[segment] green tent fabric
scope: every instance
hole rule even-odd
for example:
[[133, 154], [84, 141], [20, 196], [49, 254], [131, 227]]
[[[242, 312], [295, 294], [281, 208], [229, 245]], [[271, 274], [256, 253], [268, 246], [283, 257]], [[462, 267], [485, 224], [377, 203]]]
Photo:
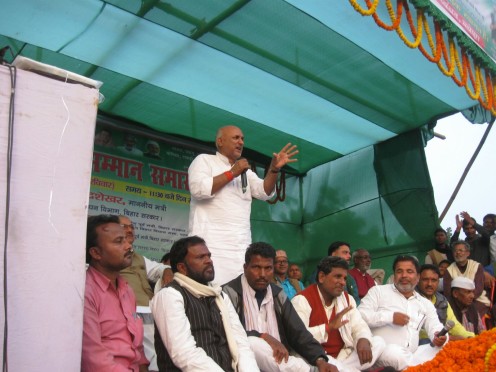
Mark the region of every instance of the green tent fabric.
[[[165, 2], [153, 0], [52, 0], [46, 3], [35, 0], [14, 1], [0, 0], [0, 47], [9, 46], [12, 52], [5, 55], [8, 63], [18, 55], [62, 68], [104, 82], [100, 92], [106, 97], [99, 107], [101, 118], [188, 142], [189, 146], [211, 146], [215, 131], [223, 124], [237, 124], [245, 134], [246, 157], [265, 165], [273, 153], [290, 141], [300, 148], [299, 161], [287, 168], [286, 199], [273, 205], [256, 202], [252, 215], [255, 240], [266, 240], [288, 250], [295, 261], [306, 262], [307, 270], [323, 255], [332, 240], [349, 240], [353, 247], [370, 248], [378, 263], [386, 265], [396, 252], [423, 253], [429, 246], [430, 233], [436, 226], [436, 211], [422, 147], [424, 142], [419, 127], [432, 131], [437, 119], [477, 106], [477, 102], [416, 50], [407, 48], [395, 33], [379, 29], [371, 17], [362, 17], [347, 1], [307, 0], [172, 0]], [[411, 0], [410, 4], [427, 10], [450, 27], [455, 27], [425, 1]], [[466, 36], [456, 30], [457, 40], [478, 56], [480, 52]], [[385, 20], [388, 12], [384, 2], [379, 2], [378, 13]], [[480, 57], [489, 69], [493, 69], [494, 61]]]

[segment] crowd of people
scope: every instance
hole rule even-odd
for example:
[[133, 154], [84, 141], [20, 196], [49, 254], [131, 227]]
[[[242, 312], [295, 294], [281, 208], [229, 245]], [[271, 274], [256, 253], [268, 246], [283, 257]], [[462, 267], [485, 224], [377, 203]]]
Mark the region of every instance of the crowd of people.
[[[101, 215], [88, 217], [86, 248], [87, 271], [85, 295], [81, 371], [347, 371], [399, 371], [433, 358], [447, 342], [472, 337], [491, 327], [496, 250], [495, 215], [486, 215], [481, 226], [465, 211], [456, 219], [457, 227], [450, 245], [445, 230], [435, 230], [435, 247], [428, 252], [423, 266], [415, 256], [401, 254], [394, 259], [390, 283], [383, 284], [385, 270], [371, 268], [371, 253], [362, 247], [353, 251], [349, 242], [333, 241], [306, 283], [299, 265], [292, 263], [285, 250], [276, 250], [269, 242], [251, 242], [249, 213], [252, 196], [267, 200], [273, 193], [277, 176], [282, 167], [296, 160], [297, 148], [289, 143], [274, 155], [263, 180], [251, 171], [247, 160], [241, 157], [245, 137], [238, 127], [230, 126], [219, 129], [216, 139], [217, 155], [199, 155], [190, 166], [191, 213], [188, 236], [177, 240], [159, 264], [134, 252], [132, 245], [135, 239], [133, 222], [123, 216]], [[458, 240], [462, 228], [466, 236], [466, 240]]]

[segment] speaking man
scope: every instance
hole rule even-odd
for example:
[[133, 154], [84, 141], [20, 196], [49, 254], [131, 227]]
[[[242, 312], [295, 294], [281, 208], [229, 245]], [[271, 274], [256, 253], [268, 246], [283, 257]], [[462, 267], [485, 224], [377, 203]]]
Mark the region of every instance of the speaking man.
[[189, 222], [189, 235], [195, 235], [203, 237], [212, 253], [217, 268], [216, 279], [217, 283], [223, 284], [241, 274], [245, 250], [251, 242], [251, 230], [250, 225], [251, 203], [253, 198], [267, 200], [272, 197], [280, 170], [287, 164], [298, 161], [294, 157], [298, 152], [295, 145], [287, 144], [278, 153], [274, 153], [268, 170], [264, 179], [260, 179], [256, 174], [250, 170], [250, 165], [246, 159], [241, 157], [244, 145], [244, 136], [240, 128], [230, 125], [219, 129], [216, 136], [216, 143], [217, 151], [215, 155], [201, 154], [194, 159], [188, 170], [189, 188], [191, 195]]

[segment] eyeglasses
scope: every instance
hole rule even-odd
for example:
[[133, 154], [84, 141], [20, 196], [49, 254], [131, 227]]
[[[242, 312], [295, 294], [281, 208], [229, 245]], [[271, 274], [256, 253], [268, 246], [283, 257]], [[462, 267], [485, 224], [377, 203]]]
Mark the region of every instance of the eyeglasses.
[[134, 230], [134, 225], [132, 224], [120, 224], [120, 226], [124, 228], [124, 229], [129, 228], [133, 230]]
[[368, 256], [356, 256], [356, 258], [361, 259], [371, 259], [371, 256], [367, 255]]
[[288, 264], [288, 260], [278, 260], [276, 261], [275, 262], [275, 263], [280, 265], [284, 264]]

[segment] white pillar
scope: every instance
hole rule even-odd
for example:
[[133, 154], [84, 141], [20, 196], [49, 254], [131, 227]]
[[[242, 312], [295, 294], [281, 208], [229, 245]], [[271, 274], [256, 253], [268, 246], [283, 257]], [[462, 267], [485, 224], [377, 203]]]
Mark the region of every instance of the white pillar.
[[[13, 154], [7, 250], [7, 296], [4, 292], [4, 251], [6, 196], [7, 137], [9, 120], [9, 103], [11, 92], [11, 77], [7, 66], [0, 66], [0, 264], [2, 300], [7, 301], [8, 315], [7, 356], [10, 371], [78, 371], [80, 367], [85, 273], [85, 234], [92, 161], [93, 140], [99, 94], [97, 89], [57, 80], [19, 69], [16, 76]], [[5, 316], [2, 302], [0, 312], [3, 348]]]

